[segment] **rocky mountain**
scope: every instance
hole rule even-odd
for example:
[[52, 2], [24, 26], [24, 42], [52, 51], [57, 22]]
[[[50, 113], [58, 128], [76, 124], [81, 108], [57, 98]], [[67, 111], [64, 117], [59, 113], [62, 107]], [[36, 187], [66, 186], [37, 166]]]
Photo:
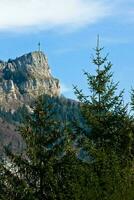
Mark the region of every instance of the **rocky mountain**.
[[16, 127], [15, 126], [15, 120], [18, 124], [18, 122], [21, 117], [20, 112], [24, 110], [24, 106], [25, 107], [29, 108], [30, 103], [37, 98], [40, 94], [46, 94], [52, 97], [56, 97], [60, 96], [60, 87], [59, 80], [53, 77], [51, 73], [50, 67], [49, 67], [47, 58], [42, 51], [36, 51], [29, 53], [15, 59], [10, 59], [6, 62], [4, 61], [0, 61], [0, 155], [3, 155], [3, 150], [5, 146], [9, 148], [13, 151], [20, 151], [23, 145], [22, 143], [22, 139], [19, 134], [15, 131]]
[[6, 62], [4, 61], [0, 61], [0, 157], [4, 155], [4, 151], [5, 147], [9, 149], [13, 152], [21, 152], [25, 145], [23, 140], [20, 135], [16, 130], [16, 125], [19, 125], [23, 120], [24, 113], [28, 113], [32, 108], [34, 104], [34, 100], [36, 100], [38, 96], [43, 95], [44, 100], [50, 102], [55, 105], [56, 110], [54, 110], [55, 116], [57, 120], [61, 121], [61, 124], [68, 121], [69, 122], [76, 121], [77, 118], [81, 122], [83, 122], [81, 117], [80, 110], [80, 104], [74, 100], [65, 98], [64, 96], [60, 95], [60, 87], [59, 80], [53, 77], [51, 73], [50, 67], [49, 67], [47, 58], [42, 51], [36, 51], [24, 55], [15, 59], [10, 59]]
[[51, 75], [51, 72], [49, 67], [47, 58], [42, 51], [34, 51], [34, 52], [26, 54], [22, 56], [15, 59], [10, 59], [6, 62], [4, 61], [0, 61], [0, 107], [4, 108], [7, 111], [12, 110], [12, 112], [24, 104], [28, 104], [37, 97], [42, 94], [47, 94], [51, 96], [59, 96], [60, 94], [60, 87], [59, 80], [55, 78]]

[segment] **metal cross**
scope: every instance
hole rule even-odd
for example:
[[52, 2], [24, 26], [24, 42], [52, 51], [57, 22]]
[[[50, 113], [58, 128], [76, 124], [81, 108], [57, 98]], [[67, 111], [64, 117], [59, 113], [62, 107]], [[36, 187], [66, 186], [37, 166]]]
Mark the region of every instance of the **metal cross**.
[[41, 43], [39, 41], [38, 46], [38, 50], [40, 53], [41, 49]]

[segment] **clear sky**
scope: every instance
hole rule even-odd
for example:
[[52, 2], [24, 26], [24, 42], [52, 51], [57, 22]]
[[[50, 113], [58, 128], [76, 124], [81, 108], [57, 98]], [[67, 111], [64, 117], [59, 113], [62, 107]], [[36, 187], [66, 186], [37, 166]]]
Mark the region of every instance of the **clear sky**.
[[60, 80], [62, 88], [62, 92], [66, 97], [74, 98], [73, 89], [72, 84], [77, 85], [81, 88], [85, 89], [86, 85], [83, 75], [83, 69], [87, 70], [92, 73], [94, 71], [94, 67], [92, 66], [90, 56], [94, 53], [93, 49], [96, 45], [96, 38], [98, 33], [100, 36], [101, 45], [105, 47], [104, 52], [109, 54], [109, 60], [111, 60], [113, 64], [114, 80], [119, 82], [119, 89], [125, 88], [125, 99], [129, 99], [129, 93], [133, 85], [134, 88], [134, 0], [0, 0], [0, 58], [5, 61], [9, 58], [15, 58], [21, 55], [38, 49], [37, 45], [40, 40], [41, 44], [41, 48], [47, 56], [52, 72], [52, 74]]

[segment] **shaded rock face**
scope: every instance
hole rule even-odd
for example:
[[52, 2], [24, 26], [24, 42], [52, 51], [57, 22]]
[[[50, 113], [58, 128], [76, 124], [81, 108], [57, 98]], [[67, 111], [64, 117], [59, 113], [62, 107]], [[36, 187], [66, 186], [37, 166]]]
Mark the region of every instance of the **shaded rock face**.
[[32, 101], [30, 100], [36, 99], [39, 95], [43, 94], [47, 94], [51, 96], [59, 96], [60, 94], [60, 89], [59, 80], [54, 78], [53, 77], [50, 70], [47, 59], [43, 52], [38, 51], [34, 51], [36, 52], [29, 53], [22, 56], [13, 60], [10, 59], [6, 62], [0, 61], [0, 105], [1, 107], [5, 107], [7, 111], [13, 109], [15, 109], [19, 107], [23, 104], [28, 104]]
[[5, 152], [5, 148], [9, 148], [7, 149], [9, 150], [13, 153], [18, 153], [22, 152], [22, 151], [25, 147], [23, 140], [20, 134], [16, 131], [16, 127], [14, 125], [7, 122], [0, 118], [0, 159], [4, 156]]

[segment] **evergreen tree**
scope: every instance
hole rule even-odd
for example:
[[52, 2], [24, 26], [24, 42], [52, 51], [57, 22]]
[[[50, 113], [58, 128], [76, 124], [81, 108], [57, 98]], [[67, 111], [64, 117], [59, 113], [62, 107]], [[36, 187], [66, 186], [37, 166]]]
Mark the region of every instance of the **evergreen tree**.
[[132, 188], [132, 174], [131, 172], [133, 160], [132, 157], [132, 141], [134, 137], [134, 132], [132, 126], [132, 121], [130, 117], [127, 112], [127, 105], [124, 105], [123, 95], [123, 91], [117, 96], [117, 89], [118, 83], [115, 84], [113, 81], [113, 74], [111, 71], [112, 64], [107, 59], [108, 55], [102, 57], [102, 50], [104, 49], [99, 47], [99, 38], [98, 36], [97, 46], [95, 49], [95, 58], [93, 55], [92, 61], [95, 66], [96, 74], [92, 76], [89, 72], [84, 72], [86, 77], [89, 91], [89, 95], [84, 95], [83, 90], [79, 90], [77, 86], [74, 87], [76, 95], [81, 104], [81, 111], [87, 125], [87, 127], [83, 129], [81, 126], [76, 126], [77, 133], [84, 135], [80, 139], [80, 143], [84, 141], [84, 145], [83, 147], [89, 155], [90, 160], [88, 161], [89, 167], [89, 182], [90, 190], [93, 195], [92, 199], [98, 200], [99, 199], [107, 200], [124, 199], [134, 199], [129, 194]]
[[59, 183], [62, 182], [63, 189], [65, 184], [63, 181], [59, 169], [59, 164], [64, 158], [64, 156], [71, 155], [73, 151], [69, 143], [70, 140], [68, 135], [67, 126], [62, 124], [56, 120], [55, 116], [56, 108], [54, 104], [51, 104], [51, 98], [47, 97], [40, 97], [36, 103], [33, 109], [33, 113], [27, 117], [25, 123], [19, 127], [19, 131], [21, 134], [26, 144], [26, 148], [24, 152], [20, 155], [14, 155], [7, 151], [8, 155], [10, 159], [10, 167], [6, 169], [10, 175], [7, 177], [7, 181], [9, 190], [9, 195], [12, 196], [12, 200], [17, 199], [33, 199], [31, 200], [38, 199], [36, 200], [58, 199], [58, 196], [63, 191], [59, 187]]
[[[113, 79], [113, 74], [111, 71], [112, 63], [107, 61], [107, 56], [103, 57], [101, 54], [103, 49], [99, 47], [99, 37], [98, 39], [97, 46], [95, 50], [96, 56], [91, 59], [96, 68], [96, 74], [92, 75], [87, 72], [83, 72], [86, 76], [88, 85], [88, 89], [90, 90], [90, 94], [88, 96], [83, 94], [83, 91], [78, 89], [77, 87], [74, 87], [78, 100], [81, 102], [81, 110], [84, 117], [89, 127], [89, 133], [86, 133], [99, 147], [106, 146], [109, 148], [115, 148], [115, 150], [122, 153], [126, 149], [121, 145], [125, 144], [125, 139], [124, 136], [129, 143], [131, 139], [128, 133], [124, 134], [122, 131], [127, 128], [130, 121], [127, 112], [127, 105], [124, 105], [123, 95], [123, 91], [117, 96], [117, 89], [118, 83], [114, 84]], [[122, 140], [123, 139], [123, 143]]]

